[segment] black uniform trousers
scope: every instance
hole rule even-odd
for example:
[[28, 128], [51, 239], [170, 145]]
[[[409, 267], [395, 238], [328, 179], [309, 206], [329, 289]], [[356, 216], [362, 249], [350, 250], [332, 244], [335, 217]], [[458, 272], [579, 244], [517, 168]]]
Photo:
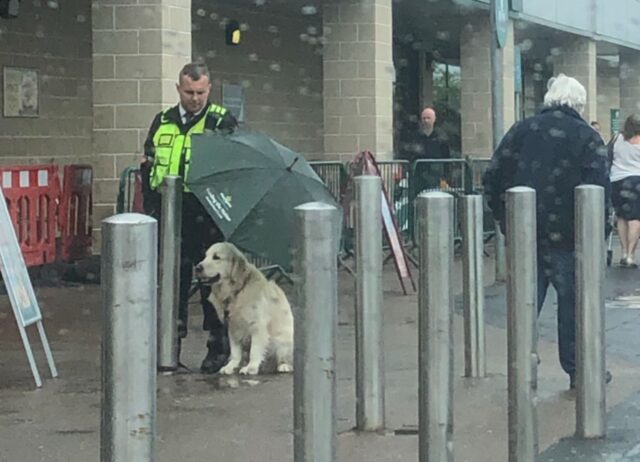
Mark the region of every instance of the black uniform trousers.
[[[183, 193], [182, 214], [182, 237], [180, 250], [181, 256], [179, 297], [178, 334], [180, 338], [186, 337], [188, 330], [188, 313], [189, 297], [193, 281], [193, 269], [204, 257], [206, 250], [213, 244], [223, 240], [223, 236], [205, 209], [193, 193]], [[203, 323], [203, 330], [210, 332], [208, 346], [217, 353], [226, 354], [228, 350], [225, 328], [214, 307], [208, 299], [211, 289], [202, 285], [199, 289], [204, 318]], [[141, 164], [144, 206], [145, 212], [160, 221], [161, 199], [160, 193], [149, 188], [150, 164]]]
[[[183, 193], [181, 257], [180, 275], [179, 320], [179, 335], [182, 339], [187, 336], [188, 316], [188, 307], [189, 295], [193, 280], [193, 268], [204, 258], [206, 250], [215, 243], [223, 240], [222, 235], [204, 207], [192, 193]], [[203, 330], [211, 332], [210, 339], [214, 344], [214, 348], [220, 353], [224, 352], [223, 338], [225, 337], [224, 326], [218, 316], [214, 307], [208, 299], [211, 289], [206, 286], [200, 286], [200, 294], [204, 317], [203, 324]]]

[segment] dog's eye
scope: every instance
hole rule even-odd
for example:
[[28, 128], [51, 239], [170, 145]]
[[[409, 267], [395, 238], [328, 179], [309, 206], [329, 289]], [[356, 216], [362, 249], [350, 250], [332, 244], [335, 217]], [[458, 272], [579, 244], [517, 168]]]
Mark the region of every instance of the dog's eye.
[[212, 257], [213, 260], [220, 260], [220, 257], [218, 255], [214, 254]]

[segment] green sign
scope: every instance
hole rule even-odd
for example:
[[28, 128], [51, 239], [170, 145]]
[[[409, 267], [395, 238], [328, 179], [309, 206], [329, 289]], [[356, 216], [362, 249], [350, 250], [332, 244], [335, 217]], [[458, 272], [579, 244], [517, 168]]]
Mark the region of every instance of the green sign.
[[611, 124], [610, 126], [611, 130], [611, 134], [614, 135], [620, 131], [620, 110], [618, 109], [611, 109], [610, 112]]
[[508, 31], [508, 15], [509, 11], [508, 6], [508, 0], [491, 0], [491, 5], [495, 28], [496, 38], [499, 48], [502, 48], [506, 46]]

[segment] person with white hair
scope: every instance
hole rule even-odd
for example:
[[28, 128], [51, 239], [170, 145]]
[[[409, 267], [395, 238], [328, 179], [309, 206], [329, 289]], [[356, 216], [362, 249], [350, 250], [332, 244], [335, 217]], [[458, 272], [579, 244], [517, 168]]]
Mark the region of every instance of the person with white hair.
[[[600, 135], [580, 116], [587, 103], [586, 90], [576, 79], [561, 74], [549, 81], [548, 90], [544, 98], [544, 107], [540, 113], [517, 123], [508, 131], [493, 155], [491, 163], [484, 177], [484, 185], [490, 207], [504, 232], [505, 214], [505, 190], [515, 186], [528, 186], [536, 190], [537, 245], [538, 314], [542, 308], [549, 285], [553, 285], [557, 293], [558, 301], [557, 317], [560, 365], [569, 376], [570, 388], [575, 388], [575, 269], [574, 214], [574, 188], [582, 184], [592, 184], [604, 186], [607, 205], [610, 187], [607, 171], [607, 152]], [[602, 220], [606, 223], [607, 211], [603, 210]], [[607, 382], [611, 381], [611, 374], [607, 372]]]

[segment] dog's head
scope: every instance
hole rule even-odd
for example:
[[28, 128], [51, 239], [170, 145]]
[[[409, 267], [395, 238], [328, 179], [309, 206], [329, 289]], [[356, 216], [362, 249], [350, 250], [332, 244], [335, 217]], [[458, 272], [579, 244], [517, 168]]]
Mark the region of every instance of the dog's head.
[[197, 264], [195, 270], [196, 276], [202, 283], [209, 284], [214, 284], [222, 280], [227, 280], [236, 281], [241, 279], [246, 270], [248, 262], [243, 254], [231, 243], [224, 242], [212, 245], [207, 251], [203, 260]]

